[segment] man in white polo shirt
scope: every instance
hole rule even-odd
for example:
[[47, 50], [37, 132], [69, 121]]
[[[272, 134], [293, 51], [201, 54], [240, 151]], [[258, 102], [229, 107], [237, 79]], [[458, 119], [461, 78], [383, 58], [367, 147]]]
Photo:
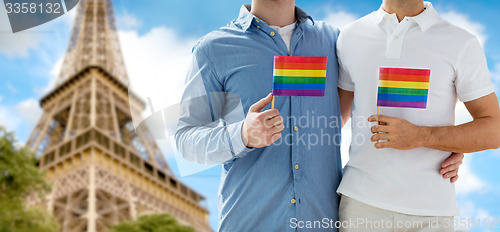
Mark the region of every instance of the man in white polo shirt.
[[[344, 170], [344, 176], [338, 190], [342, 197], [339, 210], [340, 221], [355, 221], [340, 231], [453, 231], [453, 217], [459, 214], [456, 202], [454, 184], [442, 178], [438, 172], [441, 163], [453, 152], [474, 152], [489, 149], [497, 149], [500, 145], [500, 110], [488, 70], [484, 53], [476, 37], [442, 19], [430, 3], [419, 0], [384, 0], [380, 9], [358, 20], [345, 28], [338, 39], [337, 50], [340, 66], [340, 74], [338, 84], [344, 122], [351, 116], [353, 137], [363, 137], [373, 142], [359, 143], [354, 138], [350, 148], [350, 159]], [[457, 98], [466, 105], [474, 120], [465, 124], [454, 126], [454, 112]], [[380, 105], [380, 114], [376, 113]]]

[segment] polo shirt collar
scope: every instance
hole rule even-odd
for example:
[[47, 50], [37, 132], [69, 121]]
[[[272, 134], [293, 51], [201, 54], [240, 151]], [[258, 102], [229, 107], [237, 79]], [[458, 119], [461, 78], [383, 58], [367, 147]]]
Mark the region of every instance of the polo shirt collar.
[[[424, 2], [425, 7], [426, 9], [420, 14], [416, 16], [412, 17], [408, 17], [408, 19], [411, 19], [415, 21], [420, 27], [422, 31], [425, 31], [434, 25], [440, 18], [440, 17], [437, 11], [435, 10], [430, 2]], [[385, 18], [390, 16], [392, 15], [388, 13], [381, 7], [375, 12], [374, 13], [374, 21], [377, 25], [378, 24], [382, 23]]]
[[[237, 21], [241, 26], [244, 31], [248, 30], [252, 24], [254, 20], [261, 20], [257, 18], [257, 17], [250, 13], [251, 5], [250, 4], [246, 5], [243, 5], [240, 9], [239, 16], [237, 19]], [[295, 14], [298, 22], [301, 23], [305, 22], [309, 19], [314, 25], [314, 21], [313, 18], [304, 11], [298, 7], [296, 5], [295, 10]]]
[[374, 17], [374, 21], [377, 25], [378, 24], [382, 23], [385, 18], [388, 17], [389, 17], [390, 14], [385, 11], [381, 5], [379, 9], [378, 10], [374, 12], [373, 17]]
[[431, 27], [436, 23], [439, 21], [440, 17], [437, 11], [435, 10], [430, 2], [424, 2], [425, 6], [426, 9], [420, 14], [414, 17], [412, 17], [415, 22], [419, 25], [422, 31], [425, 31]]

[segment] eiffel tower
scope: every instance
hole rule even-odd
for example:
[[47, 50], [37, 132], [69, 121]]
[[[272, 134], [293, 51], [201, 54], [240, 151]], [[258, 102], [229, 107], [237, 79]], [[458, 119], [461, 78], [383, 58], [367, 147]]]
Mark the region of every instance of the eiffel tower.
[[201, 232], [211, 231], [208, 221], [209, 211], [201, 204], [205, 198], [178, 180], [172, 172], [159, 149], [151, 132], [147, 127], [134, 127], [132, 116], [140, 116], [146, 104], [137, 96], [128, 91], [129, 82], [120, 48], [113, 11], [112, 0], [81, 0], [73, 28], [70, 41], [61, 71], [54, 89], [39, 101], [44, 112], [29, 138], [27, 144], [39, 157], [39, 168], [46, 172], [48, 180], [52, 183], [52, 190], [45, 199], [32, 198], [27, 200], [30, 205], [45, 205], [61, 224], [62, 232], [104, 232], [120, 221], [132, 220], [143, 214], [156, 213], [170, 213], [181, 223], [192, 227]]

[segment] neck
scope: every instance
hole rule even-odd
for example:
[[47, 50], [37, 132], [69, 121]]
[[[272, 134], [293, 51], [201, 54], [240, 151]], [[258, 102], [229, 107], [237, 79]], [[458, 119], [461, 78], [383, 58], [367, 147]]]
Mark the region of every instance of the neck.
[[382, 6], [384, 10], [385, 11], [390, 14], [396, 13], [397, 17], [400, 22], [405, 18], [403, 17], [411, 17], [416, 16], [423, 12], [425, 8], [423, 0], [384, 0]]
[[261, 19], [271, 26], [277, 26], [281, 27], [292, 24], [296, 21], [295, 12], [295, 0], [252, 0], [252, 6], [250, 12], [257, 17]]

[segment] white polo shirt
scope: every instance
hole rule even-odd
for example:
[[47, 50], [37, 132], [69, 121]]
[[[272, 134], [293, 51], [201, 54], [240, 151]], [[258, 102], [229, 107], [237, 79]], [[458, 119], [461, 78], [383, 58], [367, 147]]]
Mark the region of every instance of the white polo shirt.
[[426, 109], [380, 107], [380, 114], [405, 119], [414, 124], [424, 126], [443, 126], [454, 125], [454, 115], [457, 98], [464, 102], [472, 101], [494, 92], [483, 51], [476, 37], [464, 30], [449, 23], [441, 18], [429, 2], [425, 2], [426, 10], [416, 17], [408, 17], [399, 23], [395, 14], [388, 14], [382, 8], [360, 19], [346, 27], [340, 35], [337, 46], [340, 69], [338, 87], [350, 91], [354, 91], [354, 99], [352, 111], [352, 140], [350, 148], [350, 159], [345, 168], [344, 177], [337, 192], [367, 204], [384, 209], [412, 215], [441, 216], [458, 216], [454, 184], [449, 183], [449, 179], [444, 179], [439, 172], [441, 164], [451, 153], [424, 147], [411, 150], [376, 149], [370, 139], [371, 135], [370, 127], [376, 124], [367, 122], [368, 117], [377, 113], [377, 96], [380, 68], [430, 69], [430, 77]]

